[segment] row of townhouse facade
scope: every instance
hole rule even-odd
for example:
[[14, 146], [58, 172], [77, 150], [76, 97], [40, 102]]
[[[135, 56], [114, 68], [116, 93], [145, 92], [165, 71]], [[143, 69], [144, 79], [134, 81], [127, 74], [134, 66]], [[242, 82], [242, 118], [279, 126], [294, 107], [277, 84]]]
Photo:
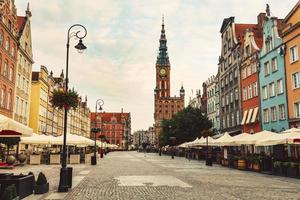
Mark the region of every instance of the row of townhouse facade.
[[300, 65], [299, 58], [300, 32], [300, 3], [299, 1], [283, 20], [271, 15], [270, 8], [267, 4], [266, 12], [260, 13], [257, 17], [257, 23], [253, 24], [243, 24], [235, 23], [235, 17], [224, 18], [220, 31], [222, 42], [222, 47], [218, 65], [218, 73], [204, 82], [205, 88], [202, 95], [205, 99], [206, 116], [212, 121], [214, 133], [227, 132], [233, 135], [243, 132], [254, 133], [265, 130], [280, 132], [291, 127], [300, 127]]
[[[30, 118], [29, 125], [35, 133], [40, 134], [44, 134], [49, 135], [58, 136], [63, 134], [64, 122], [64, 110], [53, 107], [51, 102], [53, 95], [53, 91], [64, 86], [64, 76], [63, 71], [59, 77], [54, 77], [52, 71], [49, 73], [47, 68], [45, 66], [41, 66], [40, 71], [32, 72], [31, 106], [30, 113]], [[68, 115], [67, 132], [72, 134], [81, 135], [86, 137], [90, 137], [90, 110], [87, 105], [87, 97], [84, 101], [80, 96], [79, 99], [79, 103], [77, 108], [68, 110]]]
[[134, 132], [133, 135], [133, 139], [132, 144], [137, 147], [139, 148], [143, 143], [148, 145], [155, 146], [156, 144], [156, 139], [154, 127], [150, 127], [146, 130], [139, 130]]
[[[16, 7], [13, 0], [2, 0], [0, 3], [0, 89], [0, 114], [32, 128], [35, 133], [40, 134], [44, 134], [57, 136], [63, 134], [63, 121], [64, 116], [63, 111], [52, 107], [51, 100], [55, 88], [63, 85], [64, 79], [63, 74], [59, 77], [54, 77], [51, 71], [49, 75], [47, 68], [43, 65], [39, 72], [32, 72], [33, 58], [31, 31], [31, 21], [32, 14], [29, 7], [29, 2], [24, 16], [18, 16]], [[77, 109], [68, 111], [68, 132], [75, 134], [79, 134], [88, 137], [90, 136], [90, 111], [87, 105], [87, 100], [80, 99], [80, 103]]]

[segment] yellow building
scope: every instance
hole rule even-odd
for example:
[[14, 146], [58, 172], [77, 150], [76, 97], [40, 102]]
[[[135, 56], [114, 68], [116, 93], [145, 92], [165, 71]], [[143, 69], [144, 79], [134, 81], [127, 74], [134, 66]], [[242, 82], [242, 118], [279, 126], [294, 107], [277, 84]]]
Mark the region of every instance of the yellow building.
[[19, 44], [17, 64], [16, 71], [15, 96], [14, 117], [15, 120], [28, 126], [29, 120], [30, 101], [31, 87], [31, 76], [33, 60], [32, 49], [30, 20], [31, 16], [31, 13], [29, 9], [29, 4], [28, 4], [25, 16], [17, 16], [19, 34], [18, 37]]
[[300, 34], [300, 0], [288, 14], [283, 21], [288, 25], [283, 31], [282, 35], [283, 41], [285, 45], [285, 67], [286, 73], [287, 91], [288, 109], [288, 113], [289, 125], [293, 127], [300, 127], [300, 64], [299, 60]]
[[48, 80], [48, 71], [46, 67], [42, 65], [39, 72], [32, 72], [31, 92], [30, 111], [30, 116], [29, 125], [33, 130], [35, 133], [40, 134], [44, 133], [45, 134], [47, 130], [46, 123], [47, 125], [47, 118], [48, 96], [49, 85]]

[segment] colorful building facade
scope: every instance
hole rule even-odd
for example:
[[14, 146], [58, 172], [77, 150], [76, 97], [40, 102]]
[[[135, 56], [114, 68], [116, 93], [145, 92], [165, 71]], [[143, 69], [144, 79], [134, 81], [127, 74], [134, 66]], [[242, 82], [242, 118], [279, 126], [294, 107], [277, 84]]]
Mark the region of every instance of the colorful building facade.
[[217, 118], [217, 111], [218, 113], [217, 105], [219, 101], [219, 97], [217, 92], [218, 90], [218, 79], [216, 76], [212, 76], [205, 82], [207, 89], [207, 97], [206, 102], [207, 100], [206, 113], [208, 118], [212, 123], [212, 128], [214, 133], [218, 133], [219, 131], [220, 126], [219, 123], [219, 118]]
[[263, 44], [262, 49], [260, 53], [260, 67], [259, 71], [260, 93], [261, 117], [262, 129], [266, 130], [279, 132], [288, 129], [289, 126], [288, 121], [287, 100], [285, 71], [284, 60], [284, 48], [282, 39], [280, 38], [280, 34], [284, 26], [284, 24], [282, 20], [270, 16], [270, 11], [267, 11], [267, 15], [264, 21], [263, 26]]
[[[119, 148], [124, 149], [128, 149], [129, 143], [129, 136], [131, 133], [131, 117], [130, 113], [120, 112], [121, 113], [109, 112], [91, 112], [90, 117], [90, 123], [92, 128], [100, 128], [100, 131], [96, 136], [97, 139], [104, 137], [106, 141], [112, 144], [118, 145]], [[94, 139], [94, 134], [91, 134], [91, 139]]]
[[242, 51], [242, 59], [240, 67], [241, 87], [242, 92], [241, 95], [241, 103], [243, 116], [242, 119], [241, 124], [243, 128], [243, 132], [250, 133], [255, 133], [261, 131], [260, 117], [260, 106], [259, 83], [258, 75], [259, 59], [259, 54], [262, 44], [262, 24], [265, 17], [265, 13], [261, 13], [258, 17], [258, 24], [252, 28], [248, 29], [244, 32]]
[[283, 31], [282, 35], [285, 46], [285, 56], [284, 54], [285, 61], [286, 85], [288, 105], [288, 113], [289, 123], [291, 127], [300, 127], [300, 64], [299, 59], [300, 37], [300, 2], [298, 2], [285, 18], [284, 21], [287, 25], [287, 26]]
[[18, 32], [19, 34], [18, 28], [16, 8], [12, 0], [4, 0], [0, 2], [0, 14], [1, 12], [0, 19], [0, 114], [4, 115], [10, 118], [13, 118], [14, 97], [15, 93], [15, 82], [17, 63], [17, 56]]
[[220, 120], [221, 128], [223, 132], [227, 132], [232, 135], [238, 134], [242, 132], [242, 128], [240, 124], [241, 120], [240, 79], [240, 71], [239, 67], [241, 60], [241, 41], [244, 31], [256, 25], [252, 24], [238, 24], [234, 22], [234, 17], [224, 18], [220, 31], [222, 40], [222, 44], [221, 55], [219, 58], [219, 66], [218, 73], [219, 71], [220, 101]]

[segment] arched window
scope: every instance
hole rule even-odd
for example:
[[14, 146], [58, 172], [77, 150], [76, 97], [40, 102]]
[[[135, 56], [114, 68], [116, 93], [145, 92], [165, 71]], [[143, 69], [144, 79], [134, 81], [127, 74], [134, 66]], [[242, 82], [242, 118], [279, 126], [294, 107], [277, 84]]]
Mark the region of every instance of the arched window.
[[9, 70], [9, 80], [12, 81], [14, 80], [14, 69], [13, 65], [12, 65]]
[[4, 34], [2, 30], [0, 32], [0, 46], [4, 46], [3, 45]]
[[4, 85], [1, 89], [1, 95], [0, 106], [4, 108], [5, 106], [5, 101], [6, 93], [6, 89]]
[[10, 40], [8, 36], [5, 43], [5, 48], [8, 52], [9, 51], [10, 45]]
[[12, 109], [12, 98], [11, 100], [12, 96], [12, 90], [10, 89], [7, 95], [7, 109], [10, 110]]

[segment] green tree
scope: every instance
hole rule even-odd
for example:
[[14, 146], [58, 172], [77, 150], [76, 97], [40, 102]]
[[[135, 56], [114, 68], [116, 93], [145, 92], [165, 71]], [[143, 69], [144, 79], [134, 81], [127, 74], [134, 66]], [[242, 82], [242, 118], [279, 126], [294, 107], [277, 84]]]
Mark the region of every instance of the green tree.
[[[176, 145], [180, 144], [184, 142], [191, 141], [198, 137], [202, 137], [202, 132], [211, 128], [212, 124], [210, 120], [205, 116], [201, 113], [200, 109], [189, 106], [181, 111], [175, 114], [171, 119], [167, 120], [163, 120], [161, 124], [161, 131], [159, 135], [159, 142], [160, 146], [171, 145]], [[177, 139], [175, 140], [171, 140], [172, 137]]]

